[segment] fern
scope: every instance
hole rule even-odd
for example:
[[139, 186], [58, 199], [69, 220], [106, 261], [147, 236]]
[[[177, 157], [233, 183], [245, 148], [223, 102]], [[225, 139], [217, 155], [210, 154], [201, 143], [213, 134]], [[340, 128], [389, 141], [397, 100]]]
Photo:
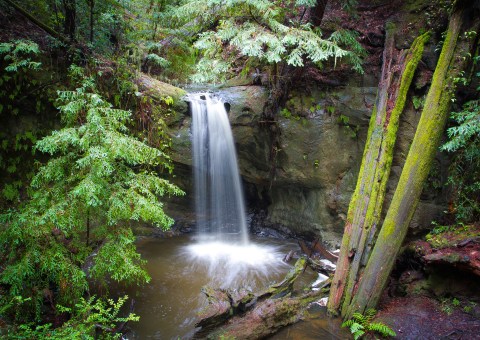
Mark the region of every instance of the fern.
[[372, 308], [370, 308], [365, 311], [365, 316], [364, 316], [366, 324], [372, 321], [375, 317], [376, 313], [376, 310]]
[[29, 40], [17, 40], [10, 42], [0, 43], [0, 55], [3, 55], [3, 59], [9, 63], [5, 68], [5, 71], [10, 72], [17, 72], [21, 69], [33, 69], [35, 70], [40, 68], [41, 64], [40, 62], [36, 62], [32, 60], [32, 56], [38, 55], [40, 52], [39, 46], [35, 43]]
[[365, 333], [363, 330], [360, 329], [352, 333], [354, 337], [354, 340], [356, 340], [362, 337]]
[[[99, 339], [118, 339], [120, 335], [114, 332], [118, 323], [133, 322], [138, 321], [139, 317], [131, 312], [125, 317], [120, 316], [121, 308], [127, 300], [128, 296], [121, 297], [116, 301], [109, 299], [103, 299], [93, 296], [88, 299], [80, 298], [78, 302], [72, 307], [57, 306], [59, 312], [70, 315], [70, 319], [61, 326], [54, 329], [51, 324], [46, 324], [38, 325], [31, 323], [22, 324], [16, 327], [10, 326], [7, 338], [12, 339], [47, 339], [51, 340], [74, 339], [84, 339], [88, 340]], [[25, 303], [25, 299], [17, 297], [20, 303]]]
[[352, 318], [343, 322], [341, 326], [344, 327], [348, 327], [355, 339], [359, 339], [366, 333], [377, 333], [384, 337], [395, 337], [396, 334], [391, 328], [384, 324], [379, 322], [371, 322], [375, 317], [376, 313], [375, 309], [370, 308], [363, 314], [357, 312], [353, 313]]
[[379, 322], [375, 322], [373, 323], [369, 323], [367, 328], [369, 332], [370, 331], [375, 332], [379, 334], [384, 337], [394, 337], [397, 335], [396, 334], [391, 328], [384, 324]]
[[[480, 216], [480, 100], [474, 99], [464, 103], [461, 111], [451, 113], [451, 118], [455, 125], [449, 128], [447, 132], [449, 139], [440, 149], [453, 154], [453, 160], [449, 170], [450, 172], [448, 182], [453, 189], [453, 194], [455, 209], [455, 214], [457, 221], [466, 223], [478, 220]], [[480, 62], [480, 56], [476, 56], [473, 61], [476, 63]], [[480, 77], [480, 73], [477, 73], [474, 79]], [[480, 86], [476, 91], [480, 91]]]
[[354, 314], [353, 312], [352, 319], [356, 322], [362, 324], [366, 324], [368, 320], [365, 316], [360, 313], [356, 312]]
[[175, 15], [179, 25], [188, 23], [190, 30], [200, 31], [207, 27], [211, 27], [213, 23], [218, 23], [214, 30], [210, 29], [199, 34], [194, 46], [202, 52], [202, 58], [198, 65], [197, 74], [192, 77], [193, 81], [200, 82], [219, 80], [224, 80], [239, 57], [256, 58], [259, 62], [269, 64], [284, 62], [295, 67], [302, 67], [307, 60], [317, 64], [327, 60], [337, 61], [341, 60], [351, 64], [353, 68], [359, 72], [363, 72], [361, 64], [365, 52], [356, 39], [357, 35], [352, 32], [344, 30], [336, 32], [327, 39], [323, 38], [321, 32], [312, 28], [310, 24], [294, 24], [286, 25], [284, 21], [289, 9], [299, 10], [300, 6], [314, 6], [316, 1], [305, 0], [289, 1], [283, 5], [264, 0], [210, 0], [204, 1], [190, 0], [176, 10]]

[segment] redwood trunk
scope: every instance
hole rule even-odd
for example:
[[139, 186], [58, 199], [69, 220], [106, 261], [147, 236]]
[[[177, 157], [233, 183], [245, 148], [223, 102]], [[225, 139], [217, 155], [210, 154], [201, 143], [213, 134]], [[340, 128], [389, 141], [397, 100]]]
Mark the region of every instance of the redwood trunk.
[[382, 210], [387, 181], [389, 176], [400, 115], [403, 110], [408, 89], [411, 83], [415, 70], [422, 55], [424, 44], [429, 39], [429, 34], [424, 34], [415, 40], [409, 53], [395, 51], [394, 42], [394, 25], [388, 24], [387, 29], [381, 78], [375, 106], [371, 117], [368, 135], [356, 188], [350, 204], [336, 272], [332, 284], [328, 305], [329, 311], [335, 314], [343, 303], [342, 314], [344, 314], [350, 303], [358, 280], [361, 267], [368, 257], [369, 251]]
[[74, 41], [75, 37], [76, 25], [76, 0], [63, 0], [64, 9], [65, 13], [64, 30], [65, 35], [69, 36], [70, 41]]
[[426, 100], [419, 124], [396, 190], [377, 240], [367, 265], [358, 284], [358, 289], [350, 304], [345, 307], [342, 314], [346, 318], [350, 318], [354, 312], [363, 313], [366, 309], [376, 307], [386, 283], [418, 202], [423, 186], [428, 174], [443, 133], [453, 92], [453, 77], [454, 73], [452, 65], [454, 58], [457, 39], [460, 32], [461, 20], [463, 11], [456, 10], [451, 18], [447, 34]]

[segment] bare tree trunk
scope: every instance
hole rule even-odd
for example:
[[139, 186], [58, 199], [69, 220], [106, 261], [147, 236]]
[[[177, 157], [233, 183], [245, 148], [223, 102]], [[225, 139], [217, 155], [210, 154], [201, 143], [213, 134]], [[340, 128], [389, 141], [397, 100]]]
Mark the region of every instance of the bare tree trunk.
[[359, 281], [357, 291], [353, 296], [350, 304], [342, 309], [342, 313], [345, 318], [350, 318], [355, 311], [362, 313], [367, 309], [376, 306], [379, 300], [393, 266], [396, 257], [406, 234], [421, 193], [443, 133], [449, 110], [450, 104], [454, 91], [453, 77], [458, 71], [457, 67], [462, 68], [461, 62], [455, 59], [457, 45], [457, 40], [462, 22], [463, 10], [457, 8], [452, 15], [443, 47], [433, 78], [431, 87], [428, 93], [422, 115], [396, 190], [368, 263]]
[[400, 115], [404, 107], [408, 90], [419, 61], [423, 53], [424, 45], [429, 38], [428, 33], [417, 38], [408, 52], [404, 51], [398, 52], [394, 46], [394, 34], [395, 28], [391, 23], [387, 25], [382, 72], [375, 106], [372, 114], [364, 153], [355, 191], [351, 199], [340, 253], [336, 271], [333, 279], [328, 306], [330, 312], [336, 314], [343, 300], [342, 315], [350, 304], [359, 275], [362, 264], [368, 259], [370, 244], [373, 240], [381, 216], [387, 181], [389, 176]]
[[318, 0], [316, 5], [311, 9], [311, 17], [310, 22], [316, 27], [320, 25], [323, 19], [328, 0]]
[[86, 229], [86, 244], [87, 248], [89, 246], [90, 238], [90, 209], [88, 209], [87, 212]]
[[75, 39], [76, 23], [76, 0], [63, 0], [63, 4], [65, 13], [64, 30], [65, 35], [69, 36], [70, 41], [74, 41]]
[[93, 43], [94, 35], [94, 14], [95, 0], [87, 0], [88, 6], [89, 6], [90, 24], [90, 32], [89, 37], [90, 43]]

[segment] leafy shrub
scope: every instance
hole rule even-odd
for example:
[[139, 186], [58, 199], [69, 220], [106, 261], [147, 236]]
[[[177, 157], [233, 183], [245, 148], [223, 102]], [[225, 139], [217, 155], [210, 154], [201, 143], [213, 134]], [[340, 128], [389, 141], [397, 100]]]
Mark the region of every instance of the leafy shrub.
[[31, 183], [29, 201], [15, 211], [0, 215], [3, 226], [0, 230], [0, 258], [5, 258], [4, 269], [0, 274], [0, 282], [8, 288], [8, 296], [23, 296], [30, 299], [22, 316], [28, 319], [30, 311], [39, 319], [44, 298], [43, 292], [53, 287], [59, 302], [69, 305], [78, 300], [88, 289], [87, 277], [106, 285], [108, 279], [128, 283], [145, 283], [150, 279], [144, 268], [144, 262], [136, 251], [133, 234], [128, 221], [144, 221], [166, 229], [173, 225], [173, 220], [165, 214], [159, 198], [165, 195], [182, 195], [182, 191], [164, 179], [159, 178], [155, 171], [156, 167], [168, 162], [168, 156], [130, 136], [126, 125], [130, 118], [130, 112], [114, 108], [94, 91], [93, 80], [86, 77], [80, 87], [72, 91], [59, 92], [58, 104], [65, 127], [36, 142], [37, 149], [52, 156], [50, 160], [39, 168]]
[[[474, 99], [465, 103], [462, 110], [458, 112], [452, 112], [451, 118], [457, 125], [449, 128], [447, 131], [449, 139], [441, 148], [443, 150], [453, 154], [453, 161], [450, 168], [450, 174], [448, 182], [453, 188], [455, 213], [456, 219], [463, 222], [472, 222], [480, 219], [480, 99]], [[473, 59], [476, 62], [480, 61], [480, 56]], [[480, 77], [480, 73], [477, 73], [477, 78]], [[480, 91], [479, 87], [476, 91]]]
[[[131, 321], [138, 321], [139, 317], [130, 312], [125, 318], [120, 316], [121, 309], [128, 297], [128, 296], [120, 297], [117, 302], [112, 299], [103, 299], [93, 296], [88, 299], [80, 298], [78, 302], [71, 308], [58, 306], [59, 312], [70, 315], [70, 319], [61, 326], [54, 329], [50, 323], [40, 325], [33, 323], [29, 323], [11, 326], [7, 329], [4, 335], [6, 339], [36, 339], [40, 340], [47, 339], [59, 340], [68, 339], [83, 339], [88, 340], [99, 339], [119, 339], [117, 324], [124, 324]], [[20, 297], [16, 297], [16, 303], [21, 303], [26, 301]]]

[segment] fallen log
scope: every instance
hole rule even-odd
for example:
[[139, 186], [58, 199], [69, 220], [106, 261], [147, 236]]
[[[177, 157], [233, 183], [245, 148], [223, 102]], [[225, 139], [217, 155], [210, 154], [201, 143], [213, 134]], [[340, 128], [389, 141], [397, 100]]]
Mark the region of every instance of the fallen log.
[[272, 334], [282, 327], [296, 322], [306, 317], [306, 307], [312, 302], [319, 299], [327, 294], [324, 288], [329, 285], [330, 281], [326, 281], [316, 290], [293, 296], [293, 286], [295, 281], [303, 271], [307, 262], [306, 258], [300, 258], [295, 265], [281, 282], [273, 285], [258, 294], [254, 294], [244, 289], [236, 290], [215, 289], [210, 287], [205, 287], [201, 290], [207, 297], [209, 304], [199, 314], [199, 320], [195, 326], [202, 328], [194, 334], [194, 338], [212, 338], [216, 339], [221, 336], [245, 339], [257, 339]]
[[268, 299], [263, 302], [258, 304], [251, 310], [244, 315], [233, 317], [222, 327], [209, 334], [208, 339], [230, 338], [237, 339], [261, 339], [275, 333], [281, 328], [299, 321], [308, 317], [307, 309], [308, 305], [326, 295], [327, 293], [318, 290], [296, 297], [288, 297], [277, 299]]
[[330, 261], [334, 263], [338, 260], [338, 256], [334, 254], [321, 245], [319, 242], [315, 242], [312, 247], [313, 248], [308, 248], [304, 241], [300, 240], [298, 243], [304, 253], [308, 255], [310, 257], [315, 251], [319, 253], [321, 256]]
[[20, 6], [15, 2], [11, 0], [5, 0], [5, 2], [9, 4], [11, 6], [22, 15], [31, 22], [35, 24], [36, 26], [40, 28], [53, 37], [57, 39], [65, 44], [70, 44], [70, 42], [67, 38], [39, 20]]
[[317, 260], [309, 257], [308, 261], [308, 265], [315, 271], [323, 273], [329, 275], [329, 274], [333, 274], [335, 271], [336, 266], [331, 262], [327, 260]]

